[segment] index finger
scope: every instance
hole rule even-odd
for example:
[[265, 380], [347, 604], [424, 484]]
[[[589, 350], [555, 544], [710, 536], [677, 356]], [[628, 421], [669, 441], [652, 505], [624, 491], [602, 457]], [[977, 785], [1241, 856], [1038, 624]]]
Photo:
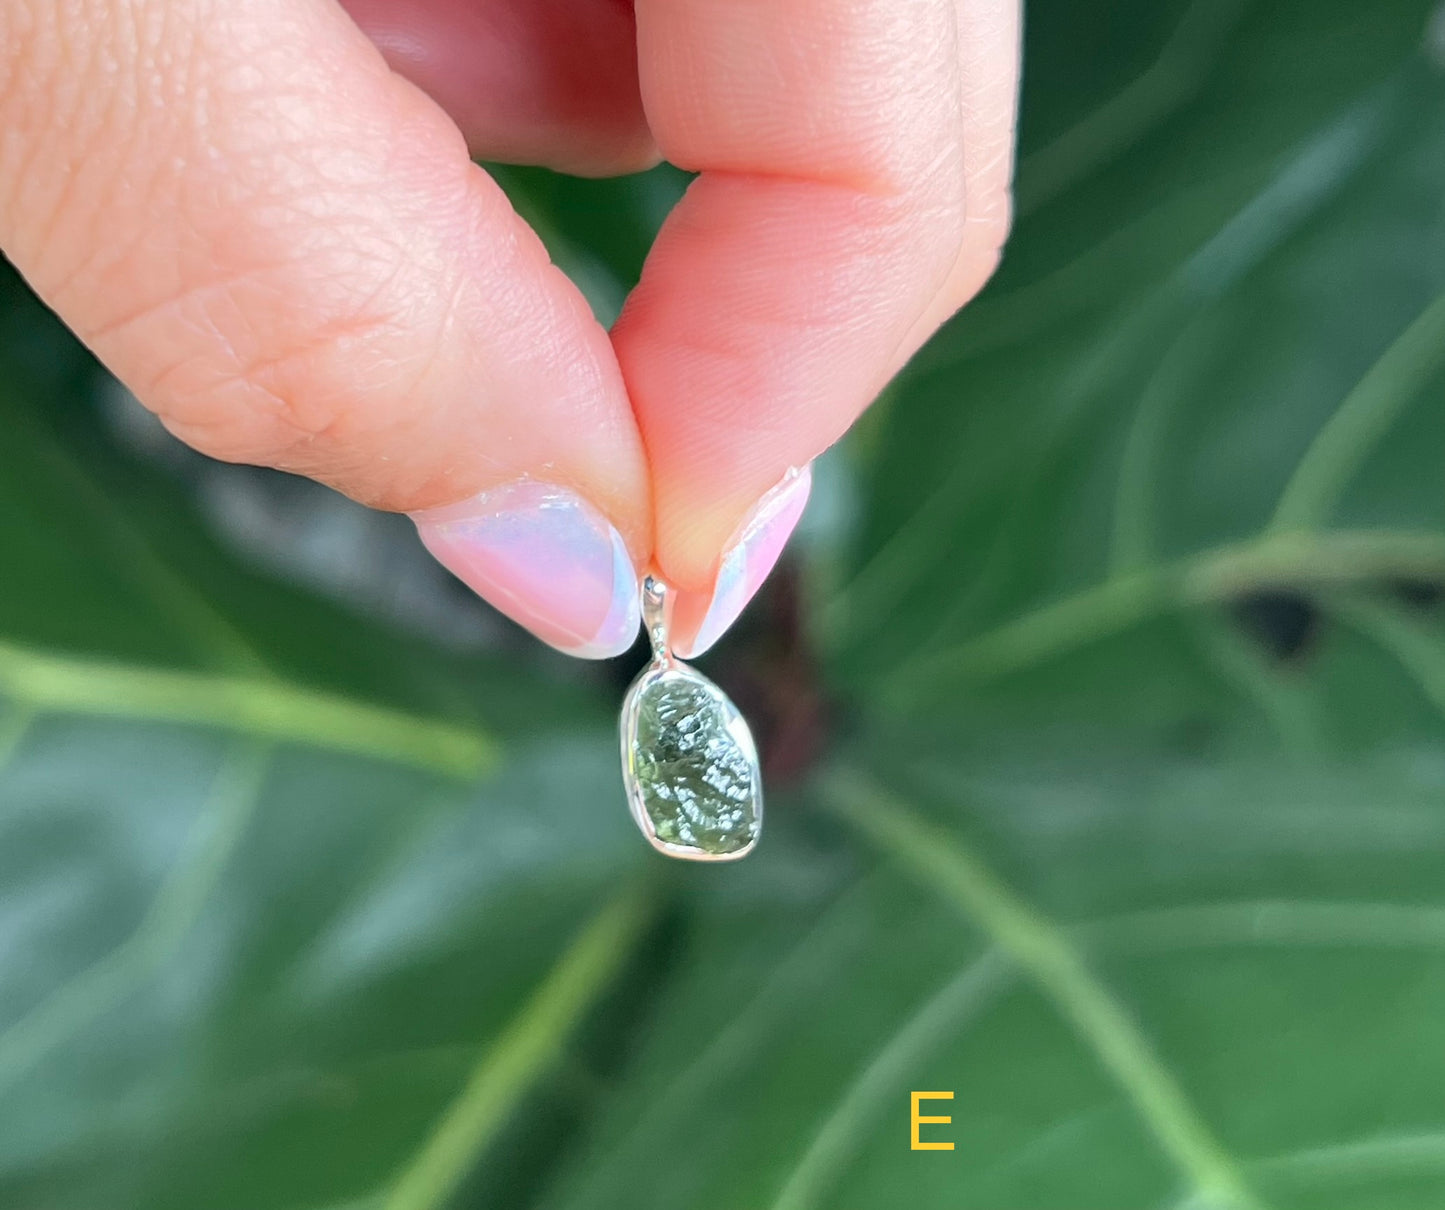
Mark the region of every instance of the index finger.
[[914, 348], [988, 277], [1004, 235], [1017, 60], [1018, 3], [1007, 0], [637, 0], [640, 78], [648, 121], [666, 158], [700, 174], [665, 225], [612, 336], [654, 472], [657, 563], [682, 591], [675, 614], [679, 651], [693, 655], [719, 634], [767, 572], [802, 504], [808, 462], [840, 436]]

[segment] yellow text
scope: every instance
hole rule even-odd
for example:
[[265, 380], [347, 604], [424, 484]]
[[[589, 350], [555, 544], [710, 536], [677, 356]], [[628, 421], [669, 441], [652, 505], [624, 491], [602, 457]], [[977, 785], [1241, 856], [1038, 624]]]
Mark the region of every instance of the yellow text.
[[911, 1150], [954, 1150], [954, 1142], [922, 1141], [920, 1137], [920, 1127], [925, 1124], [951, 1124], [951, 1116], [924, 1116], [920, 1114], [920, 1103], [924, 1100], [952, 1100], [954, 1095], [953, 1091], [912, 1091], [911, 1096]]

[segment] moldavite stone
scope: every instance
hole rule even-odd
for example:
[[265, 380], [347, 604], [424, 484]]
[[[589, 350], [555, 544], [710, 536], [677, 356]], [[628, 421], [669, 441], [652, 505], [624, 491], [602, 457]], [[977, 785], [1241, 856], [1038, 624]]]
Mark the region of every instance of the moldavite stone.
[[743, 855], [755, 843], [762, 823], [761, 786], [755, 751], [746, 723], [723, 692], [691, 668], [677, 664], [647, 669], [628, 695], [623, 733], [624, 765], [635, 816], [654, 844], [673, 855], [716, 859]]

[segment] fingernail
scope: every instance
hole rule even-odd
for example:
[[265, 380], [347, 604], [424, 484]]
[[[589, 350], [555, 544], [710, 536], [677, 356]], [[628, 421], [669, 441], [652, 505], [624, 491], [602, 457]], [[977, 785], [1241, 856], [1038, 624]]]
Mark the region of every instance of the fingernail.
[[521, 480], [454, 505], [411, 514], [424, 545], [435, 558], [490, 604], [557, 649], [582, 658], [604, 658], [620, 654], [631, 646], [641, 625], [637, 574], [621, 535], [598, 510], [567, 488]]
[[740, 524], [723, 556], [708, 609], [691, 642], [678, 646], [678, 654], [686, 658], [696, 657], [711, 647], [733, 623], [770, 573], [803, 512], [811, 487], [811, 467], [792, 468], [779, 483], [761, 498]]

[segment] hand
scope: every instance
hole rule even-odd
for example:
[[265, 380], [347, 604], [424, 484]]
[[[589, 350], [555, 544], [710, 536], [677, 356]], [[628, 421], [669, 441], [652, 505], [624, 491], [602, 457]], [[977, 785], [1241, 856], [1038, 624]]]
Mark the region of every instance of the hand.
[[[0, 245], [42, 296], [176, 435], [212, 456], [306, 473], [369, 505], [412, 513], [430, 550], [487, 599], [552, 644], [586, 657], [622, 652], [637, 632], [636, 569], [655, 565], [679, 590], [675, 636], [680, 654], [697, 654], [728, 626], [769, 570], [806, 500], [809, 461], [839, 437], [896, 370], [988, 278], [1007, 230], [1018, 51], [1017, 0], [450, 0], [348, 0], [239, 0], [0, 0]], [[592, 174], [640, 170], [660, 155], [699, 175], [665, 225], [611, 338], [470, 154]]]

